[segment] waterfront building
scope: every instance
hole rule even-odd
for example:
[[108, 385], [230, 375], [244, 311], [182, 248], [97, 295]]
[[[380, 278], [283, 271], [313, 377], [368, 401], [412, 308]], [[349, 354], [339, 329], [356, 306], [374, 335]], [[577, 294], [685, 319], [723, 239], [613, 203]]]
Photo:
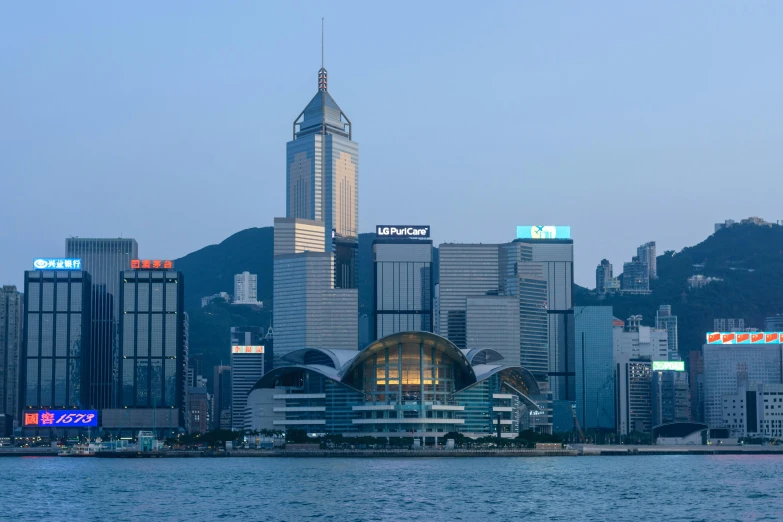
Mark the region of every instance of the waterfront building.
[[669, 356], [671, 360], [680, 360], [678, 341], [678, 323], [677, 316], [672, 314], [671, 307], [670, 305], [660, 305], [659, 309], [656, 315], [656, 328], [660, 330], [666, 330], [667, 334], [668, 348]]
[[651, 392], [652, 388], [652, 362], [647, 359], [637, 358], [622, 354], [616, 361], [616, 404], [618, 420], [618, 432], [622, 435], [626, 435], [632, 432], [649, 433], [653, 425]]
[[651, 293], [649, 286], [649, 266], [637, 256], [634, 256], [631, 262], [624, 263], [623, 268], [623, 272], [621, 280], [621, 292], [629, 294], [638, 294], [645, 295]]
[[20, 409], [19, 400], [19, 369], [22, 352], [24, 318], [23, 295], [14, 285], [4, 285], [0, 290], [0, 415], [7, 415], [9, 420], [9, 426], [16, 420], [18, 426], [18, 417]]
[[247, 395], [259, 379], [273, 367], [273, 352], [271, 348], [267, 349], [267, 341], [262, 327], [247, 326], [231, 327], [231, 352], [230, 356], [231, 370], [231, 430], [240, 431], [246, 428], [246, 413]]
[[613, 326], [614, 356], [617, 361], [623, 356], [638, 358], [642, 357], [652, 361], [670, 361], [668, 334], [667, 330], [645, 326], [641, 325], [642, 315], [635, 315], [628, 318], [624, 326]]
[[167, 268], [141, 268], [123, 272], [120, 293], [120, 345], [121, 349], [118, 408], [103, 409], [103, 428], [122, 435], [130, 435], [141, 429], [156, 430], [160, 436], [170, 436], [186, 426], [187, 418], [187, 314], [183, 312], [184, 296], [184, 279], [182, 273], [174, 270], [168, 262]]
[[712, 428], [723, 428], [723, 396], [736, 394], [741, 384], [778, 384], [782, 382], [781, 360], [781, 344], [706, 344], [702, 347], [704, 375], [704, 421]]
[[652, 391], [651, 395], [653, 415], [652, 422], [653, 426], [678, 422], [691, 422], [691, 408], [689, 392], [688, 374], [683, 371], [664, 370], [664, 371], [652, 370]]
[[259, 304], [257, 297], [257, 274], [251, 274], [246, 271], [242, 273], [234, 275], [234, 304]]
[[232, 392], [231, 366], [225, 365], [219, 365], [214, 367], [213, 376], [213, 396], [211, 418], [212, 429], [218, 429], [231, 430]]
[[499, 244], [455, 244], [447, 243], [440, 245], [440, 279], [439, 294], [441, 335], [447, 338], [459, 348], [464, 349], [467, 345], [467, 333], [466, 316], [467, 298], [497, 293], [499, 286], [499, 265], [498, 260]]
[[293, 138], [286, 145], [286, 217], [320, 221], [324, 223], [322, 234], [328, 251], [336, 253], [334, 275], [336, 288], [355, 288], [355, 261], [358, 238], [359, 178], [359, 145], [352, 140], [352, 124], [329, 93], [327, 87], [327, 70], [322, 67], [318, 74], [318, 91], [302, 112], [298, 115], [293, 124]]
[[530, 397], [539, 393], [536, 381], [523, 367], [505, 365], [501, 355], [493, 350], [462, 350], [446, 339], [427, 332], [401, 332], [375, 341], [361, 351], [305, 349], [289, 353], [283, 357], [292, 365], [275, 368], [256, 383], [247, 400], [251, 429], [277, 429], [296, 428], [312, 433], [341, 434], [345, 436], [406, 437], [442, 437], [449, 432], [460, 432], [472, 437], [495, 435], [510, 438], [516, 437], [530, 411], [538, 411], [538, 406]]
[[432, 241], [428, 239], [414, 239], [399, 237], [379, 237], [373, 241], [374, 277], [374, 300], [372, 325], [374, 329], [373, 340], [402, 331], [433, 331], [433, 312], [432, 297], [433, 291], [432, 268]]
[[637, 256], [639, 260], [647, 265], [647, 272], [648, 280], [657, 279], [657, 268], [656, 247], [656, 243], [652, 241], [642, 245], [637, 248]]
[[575, 410], [580, 426], [584, 429], [615, 429], [615, 391], [613, 339], [613, 314], [611, 306], [577, 306], [574, 310], [575, 338], [575, 383], [576, 391]]
[[25, 272], [24, 289], [24, 340], [20, 368], [19, 400], [22, 412], [50, 409], [90, 408], [89, 396], [91, 353], [91, 280], [88, 272], [73, 270], [37, 270]]
[[703, 360], [701, 351], [697, 350], [692, 350], [689, 354], [689, 380], [691, 408], [691, 417], [694, 422], [704, 422], [704, 387]]
[[783, 438], [783, 383], [752, 383], [742, 383], [735, 394], [727, 394], [722, 396], [722, 409], [723, 427], [729, 429], [731, 437], [757, 437], [775, 439]]
[[[313, 229], [322, 230], [324, 224], [306, 220], [275, 218], [275, 245], [273, 285], [275, 348], [277, 356], [302, 348], [313, 347], [332, 349], [358, 349], [358, 291], [354, 289], [340, 289], [334, 287], [334, 253], [325, 251], [322, 233], [320, 241], [316, 241], [316, 235], [312, 234]], [[300, 231], [304, 232], [305, 238], [299, 239]], [[282, 225], [278, 233], [278, 224]]]
[[187, 406], [188, 416], [187, 423], [189, 433], [196, 433], [205, 434], [209, 429], [209, 395], [205, 386], [201, 387], [189, 387], [187, 398]]
[[520, 366], [520, 335], [519, 300], [512, 296], [480, 296], [476, 297], [468, 297], [466, 301], [466, 349], [488, 349], [496, 351], [502, 355], [505, 364], [516, 366]]
[[117, 403], [118, 378], [120, 354], [119, 349], [118, 328], [120, 313], [118, 305], [121, 273], [131, 269], [132, 260], [138, 259], [138, 245], [136, 240], [131, 238], [88, 238], [70, 237], [65, 240], [65, 258], [77, 258], [81, 260], [81, 270], [89, 272], [91, 280], [91, 330], [91, 360], [89, 366], [89, 393], [91, 406], [97, 409], [116, 407]]
[[614, 290], [612, 283], [613, 279], [613, 268], [611, 263], [606, 259], [602, 259], [596, 270], [596, 290], [600, 295]]
[[373, 328], [372, 323], [375, 298], [375, 273], [373, 255], [373, 243], [376, 238], [375, 233], [360, 233], [357, 252], [357, 275], [359, 330], [359, 348], [366, 347], [373, 339]]

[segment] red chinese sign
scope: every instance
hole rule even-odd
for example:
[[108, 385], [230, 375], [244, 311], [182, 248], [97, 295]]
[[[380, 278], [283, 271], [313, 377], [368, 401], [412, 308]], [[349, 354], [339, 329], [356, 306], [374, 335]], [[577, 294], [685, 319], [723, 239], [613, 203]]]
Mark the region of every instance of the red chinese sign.
[[173, 269], [173, 262], [169, 260], [150, 260], [132, 259], [131, 262], [131, 269], [138, 270], [146, 270], [169, 269]]

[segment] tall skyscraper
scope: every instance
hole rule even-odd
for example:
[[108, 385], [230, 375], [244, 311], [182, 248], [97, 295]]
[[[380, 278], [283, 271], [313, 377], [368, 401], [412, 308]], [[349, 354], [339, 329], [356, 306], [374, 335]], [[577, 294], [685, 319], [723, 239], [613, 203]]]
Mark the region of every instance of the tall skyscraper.
[[355, 288], [355, 274], [356, 252], [358, 240], [358, 185], [359, 161], [358, 144], [352, 140], [352, 123], [327, 91], [327, 72], [323, 65], [318, 74], [318, 92], [294, 121], [292, 142], [287, 142], [286, 217], [324, 221], [324, 234], [327, 250], [335, 252], [335, 288]]
[[666, 330], [668, 343], [669, 356], [671, 360], [680, 360], [678, 341], [678, 323], [677, 316], [672, 314], [671, 307], [670, 305], [660, 305], [659, 309], [656, 315], [656, 325], [657, 329]]
[[575, 363], [576, 411], [580, 426], [584, 429], [615, 429], [615, 413], [614, 402], [615, 392], [613, 338], [613, 318], [611, 306], [593, 306], [581, 307], [577, 306], [574, 310], [576, 357]]
[[24, 319], [23, 314], [23, 296], [14, 285], [5, 285], [0, 290], [0, 414], [10, 415], [18, 421], [19, 403], [19, 365], [22, 352], [23, 330]]
[[241, 431], [245, 428], [247, 396], [253, 387], [264, 374], [271, 369], [273, 357], [271, 350], [266, 349], [266, 341], [263, 328], [251, 326], [231, 327], [231, 352], [230, 356], [231, 368], [231, 429]]
[[96, 408], [89, 401], [90, 365], [92, 361], [90, 350], [91, 285], [89, 273], [77, 270], [37, 270], [25, 272], [24, 313], [24, 346], [20, 370], [20, 409], [81, 408]]
[[656, 243], [652, 241], [642, 245], [637, 248], [637, 256], [641, 262], [647, 264], [647, 275], [649, 280], [657, 279]]
[[408, 331], [432, 331], [433, 325], [432, 241], [427, 239], [378, 238], [373, 242], [374, 262], [374, 286], [375, 290], [373, 316], [374, 340], [399, 332]]
[[213, 393], [212, 414], [211, 418], [212, 424], [212, 429], [223, 429], [227, 430], [231, 429], [231, 403], [232, 399], [231, 390], [231, 367], [227, 365], [219, 365], [214, 367], [213, 378]]
[[66, 238], [65, 253], [66, 258], [81, 258], [81, 269], [90, 273], [92, 284], [91, 304], [92, 314], [91, 356], [90, 371], [90, 393], [92, 406], [101, 409], [116, 406], [116, 397], [119, 362], [118, 327], [120, 313], [118, 304], [121, 273], [131, 268], [131, 260], [138, 258], [138, 245], [135, 239], [127, 238]]
[[484, 296], [467, 297], [466, 316], [466, 349], [491, 349], [501, 353], [505, 364], [516, 366], [520, 365], [520, 335], [519, 300], [513, 296], [504, 296], [492, 295]]
[[616, 400], [618, 417], [617, 422], [619, 433], [625, 435], [632, 432], [649, 433], [652, 427], [652, 362], [646, 359], [635, 358], [624, 355], [616, 360]]
[[[275, 245], [273, 285], [275, 352], [276, 357], [300, 348], [358, 349], [358, 293], [356, 289], [339, 289], [334, 287], [334, 253], [325, 251], [323, 234], [312, 235], [313, 226], [322, 232], [324, 224], [296, 218], [275, 218]], [[299, 240], [300, 230], [307, 238]]]
[[184, 298], [184, 279], [182, 273], [172, 269], [142, 269], [123, 271], [119, 302], [122, 312], [119, 325], [121, 358], [120, 363], [118, 408], [103, 410], [103, 427], [129, 434], [135, 429], [156, 429], [162, 434], [171, 434], [186, 425], [187, 407], [185, 373], [185, 362], [187, 358], [185, 334], [186, 315], [183, 310]]
[[257, 274], [251, 274], [246, 271], [242, 273], [234, 275], [234, 303], [239, 304], [257, 304]]

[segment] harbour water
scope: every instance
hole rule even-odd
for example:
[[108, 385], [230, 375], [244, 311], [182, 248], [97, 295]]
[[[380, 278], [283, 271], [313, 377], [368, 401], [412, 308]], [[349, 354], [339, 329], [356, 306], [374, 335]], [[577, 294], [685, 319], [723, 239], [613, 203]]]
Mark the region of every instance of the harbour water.
[[180, 520], [184, 521], [235, 520], [293, 521], [304, 520], [360, 521], [369, 520], [485, 520], [622, 521], [629, 520], [728, 521], [782, 520], [783, 516], [783, 455], [739, 455], [676, 456], [497, 458], [449, 458], [325, 459], [319, 458], [231, 459], [78, 459], [31, 457], [0, 458], [0, 520]]

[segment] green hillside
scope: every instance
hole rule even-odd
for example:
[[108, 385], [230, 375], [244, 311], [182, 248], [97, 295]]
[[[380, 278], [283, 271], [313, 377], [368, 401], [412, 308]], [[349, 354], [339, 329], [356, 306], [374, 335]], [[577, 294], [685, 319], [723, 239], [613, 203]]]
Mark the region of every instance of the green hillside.
[[[764, 317], [783, 312], [783, 226], [764, 227], [753, 225], [737, 225], [719, 231], [700, 243], [676, 253], [669, 250], [657, 258], [658, 279], [651, 283], [653, 293], [648, 296], [609, 296], [601, 301], [593, 292], [577, 286], [574, 298], [576, 305], [612, 305], [615, 316], [622, 319], [634, 314], [643, 314], [643, 324], [653, 325], [659, 304], [671, 304], [673, 312], [678, 318], [680, 352], [685, 357], [689, 351], [702, 347], [705, 332], [712, 330], [714, 318], [744, 318], [748, 327], [763, 328]], [[700, 289], [688, 289], [687, 279], [694, 274], [720, 278], [724, 281], [711, 283]]]

